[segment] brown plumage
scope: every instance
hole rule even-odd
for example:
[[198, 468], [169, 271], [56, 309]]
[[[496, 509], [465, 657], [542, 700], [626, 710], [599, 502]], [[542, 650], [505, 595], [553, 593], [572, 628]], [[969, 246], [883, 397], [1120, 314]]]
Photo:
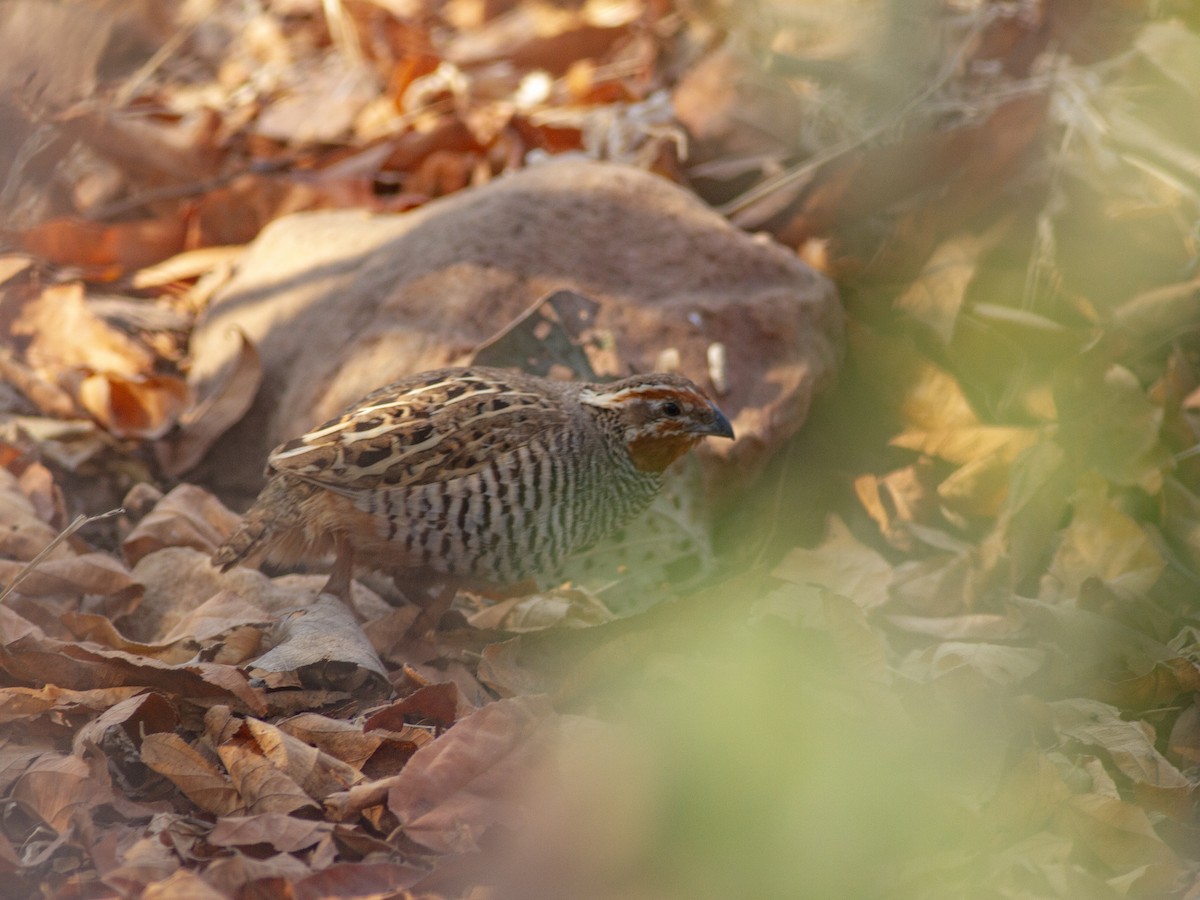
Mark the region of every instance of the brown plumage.
[[285, 565], [333, 551], [337, 560], [327, 590], [345, 595], [355, 562], [394, 573], [402, 588], [436, 585], [497, 590], [554, 570], [565, 558], [615, 530], [646, 507], [661, 485], [661, 472], [707, 435], [733, 438], [730, 422], [688, 379], [672, 374], [641, 375], [606, 384], [560, 382], [496, 368], [447, 368], [410, 376], [372, 393], [338, 417], [275, 449], [268, 458], [268, 483], [235, 532], [213, 557], [221, 568], [266, 560]]

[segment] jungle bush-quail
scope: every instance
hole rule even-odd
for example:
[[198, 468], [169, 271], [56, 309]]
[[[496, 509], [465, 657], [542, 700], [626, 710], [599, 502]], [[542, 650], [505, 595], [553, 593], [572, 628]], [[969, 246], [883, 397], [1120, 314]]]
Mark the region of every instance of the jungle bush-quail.
[[555, 381], [497, 368], [446, 368], [410, 376], [369, 394], [344, 414], [275, 449], [268, 458], [269, 481], [239, 526], [213, 558], [225, 570], [240, 562], [288, 565], [333, 551], [336, 561], [326, 589], [345, 597], [355, 563], [393, 573], [403, 591], [433, 586], [498, 591], [555, 569], [565, 558], [608, 534], [643, 510], [661, 487], [661, 472], [707, 435], [733, 438], [731, 423], [687, 378], [671, 374], [640, 375], [605, 384]]

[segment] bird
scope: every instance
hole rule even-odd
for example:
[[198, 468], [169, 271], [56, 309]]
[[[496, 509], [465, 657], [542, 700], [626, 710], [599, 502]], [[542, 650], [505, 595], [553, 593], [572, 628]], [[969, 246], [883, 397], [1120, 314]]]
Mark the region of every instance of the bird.
[[268, 456], [265, 487], [232, 533], [213, 555], [213, 563], [226, 572], [235, 565], [268, 563], [284, 567], [332, 553], [335, 565], [323, 590], [346, 599], [356, 565], [390, 573], [407, 600], [437, 589], [443, 609], [459, 588], [502, 597], [528, 589], [538, 575], [552, 572], [566, 559], [612, 533], [645, 509], [662, 486], [663, 471], [707, 436], [735, 438], [728, 418], [691, 380], [673, 373], [641, 374], [601, 384], [558, 380], [498, 368], [470, 366], [444, 368], [404, 377], [365, 396], [336, 417], [275, 448]]

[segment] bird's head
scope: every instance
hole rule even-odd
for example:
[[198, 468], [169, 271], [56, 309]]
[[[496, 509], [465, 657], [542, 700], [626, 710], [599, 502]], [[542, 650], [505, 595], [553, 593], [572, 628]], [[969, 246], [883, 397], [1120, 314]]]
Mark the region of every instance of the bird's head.
[[660, 473], [707, 435], [733, 439], [734, 432], [728, 419], [691, 381], [679, 375], [660, 373], [636, 376], [607, 384], [588, 385], [584, 388], [581, 399], [584, 405], [615, 422], [634, 466], [641, 471]]

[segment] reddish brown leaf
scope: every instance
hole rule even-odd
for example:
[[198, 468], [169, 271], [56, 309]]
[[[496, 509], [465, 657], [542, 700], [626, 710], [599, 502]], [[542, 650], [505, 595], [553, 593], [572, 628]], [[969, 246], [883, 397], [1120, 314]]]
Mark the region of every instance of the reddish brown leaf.
[[188, 223], [180, 214], [163, 217], [116, 223], [90, 222], [67, 218], [52, 220], [33, 227], [22, 235], [19, 245], [31, 253], [60, 265], [86, 266], [91, 276], [113, 278], [122, 274], [168, 258], [184, 249]]
[[459, 694], [456, 686], [450, 682], [422, 687], [388, 707], [370, 716], [364, 724], [363, 729], [367, 733], [378, 728], [399, 731], [405, 724], [430, 723], [446, 729], [455, 723], [459, 710]]
[[80, 382], [77, 389], [80, 404], [105, 430], [119, 438], [154, 439], [161, 437], [173, 428], [186, 406], [189, 394], [186, 383], [174, 376], [162, 375], [123, 376], [108, 373], [87, 375]]

